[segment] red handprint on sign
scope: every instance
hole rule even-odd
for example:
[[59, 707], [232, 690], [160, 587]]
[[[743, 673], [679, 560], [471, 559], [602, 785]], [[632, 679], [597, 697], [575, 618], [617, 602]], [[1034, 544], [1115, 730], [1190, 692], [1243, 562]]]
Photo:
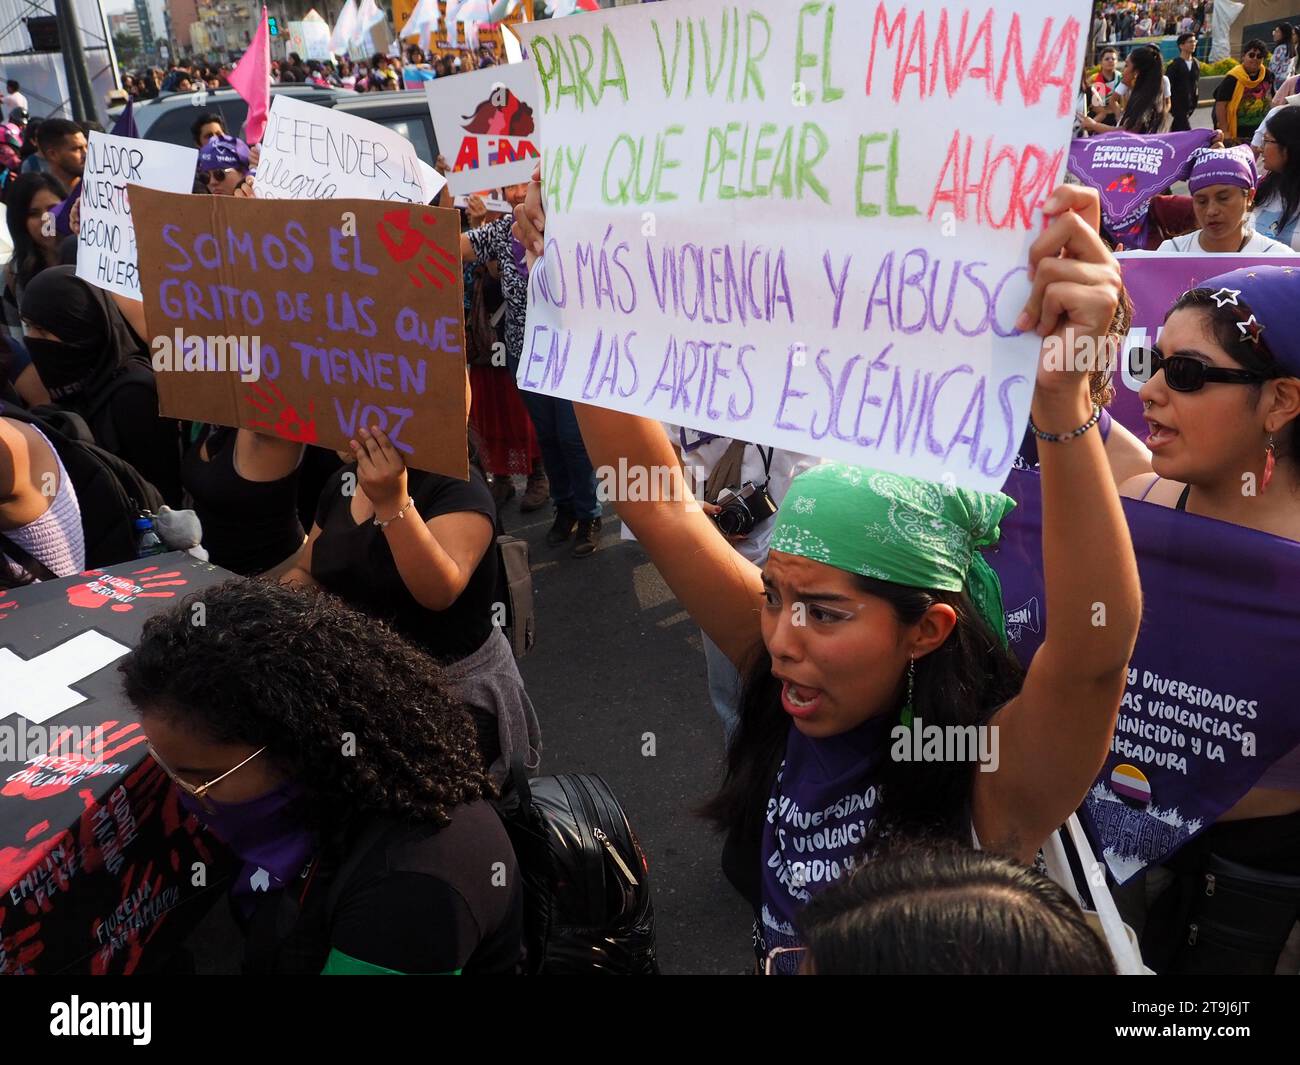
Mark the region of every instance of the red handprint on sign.
[[306, 444], [316, 444], [318, 440], [315, 418], [315, 400], [310, 400], [305, 418], [285, 398], [276, 384], [270, 383], [264, 388], [255, 383], [250, 383], [244, 400], [267, 420], [249, 422], [249, 428], [263, 430], [285, 440]]
[[0, 596], [0, 620], [7, 618], [12, 612], [18, 609], [20, 605], [17, 601], [9, 600], [4, 600], [3, 596]]
[[139, 723], [130, 723], [108, 734], [120, 723], [114, 719], [103, 723], [82, 738], [75, 748], [64, 742], [76, 736], [71, 730], [66, 730], [58, 735], [46, 756], [33, 764], [28, 768], [51, 778], [48, 783], [34, 784], [22, 779], [8, 781], [0, 791], [1, 796], [20, 797], [29, 800], [41, 800], [63, 792], [75, 783], [80, 783], [79, 776], [90, 767], [107, 762], [130, 748], [146, 741], [146, 736], [141, 732]]
[[170, 598], [175, 596], [175, 592], [156, 589], [187, 585], [188, 581], [182, 578], [180, 571], [159, 572], [156, 565], [131, 572], [130, 576], [108, 575], [98, 570], [88, 571], [82, 575], [93, 579], [70, 587], [67, 592], [69, 606], [94, 609], [102, 607], [106, 602], [112, 602], [111, 611], [124, 612], [132, 610], [135, 598]]
[[457, 276], [455, 272], [459, 267], [459, 258], [439, 244], [431, 234], [437, 217], [425, 210], [419, 216], [419, 227], [412, 222], [412, 207], [406, 206], [386, 212], [377, 227], [379, 236], [393, 262], [410, 263], [416, 268], [407, 275], [418, 289], [425, 285], [416, 272], [436, 288], [443, 289], [444, 283], [454, 284]]

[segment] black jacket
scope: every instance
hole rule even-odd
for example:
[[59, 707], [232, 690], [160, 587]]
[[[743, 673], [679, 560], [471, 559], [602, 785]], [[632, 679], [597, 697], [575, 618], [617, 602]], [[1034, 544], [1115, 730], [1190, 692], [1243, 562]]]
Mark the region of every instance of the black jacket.
[[1191, 70], [1180, 56], [1169, 63], [1166, 69], [1166, 75], [1170, 81], [1172, 109], [1175, 114], [1189, 114], [1195, 110], [1199, 102], [1199, 90], [1200, 68], [1199, 62], [1194, 59]]

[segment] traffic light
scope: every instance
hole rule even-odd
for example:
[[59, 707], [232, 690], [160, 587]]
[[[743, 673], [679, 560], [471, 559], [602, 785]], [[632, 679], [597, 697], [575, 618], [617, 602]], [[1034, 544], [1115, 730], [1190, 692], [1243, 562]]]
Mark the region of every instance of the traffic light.
[[278, 18], [275, 16], [268, 16], [268, 25], [269, 35], [276, 38], [279, 34]]

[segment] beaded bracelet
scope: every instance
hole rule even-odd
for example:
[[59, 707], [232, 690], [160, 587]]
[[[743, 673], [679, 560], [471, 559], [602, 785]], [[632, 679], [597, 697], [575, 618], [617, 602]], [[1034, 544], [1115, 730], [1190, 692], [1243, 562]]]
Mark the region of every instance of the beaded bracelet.
[[372, 520], [374, 525], [382, 530], [394, 521], [404, 518], [406, 512], [414, 505], [414, 501], [412, 497], [408, 497], [406, 504], [401, 507], [393, 517], [385, 521], [378, 520], [377, 514]]
[[1031, 416], [1029, 422], [1029, 428], [1031, 432], [1037, 439], [1050, 443], [1065, 443], [1083, 436], [1100, 421], [1102, 410], [1099, 405], [1094, 404], [1092, 417], [1083, 425], [1070, 433], [1062, 434], [1047, 433], [1039, 429], [1035, 424]]

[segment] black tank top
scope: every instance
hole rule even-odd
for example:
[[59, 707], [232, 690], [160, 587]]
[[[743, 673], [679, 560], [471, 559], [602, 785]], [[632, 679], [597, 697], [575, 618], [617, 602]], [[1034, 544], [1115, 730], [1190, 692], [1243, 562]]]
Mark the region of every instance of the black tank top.
[[[298, 514], [297, 497], [298, 469], [274, 482], [253, 482], [242, 477], [235, 468], [236, 429], [212, 429], [185, 454], [182, 464], [182, 480], [202, 524], [204, 545], [212, 563], [244, 576], [257, 575], [279, 564], [299, 549], [305, 536]], [[200, 456], [206, 438], [208, 461]]]

